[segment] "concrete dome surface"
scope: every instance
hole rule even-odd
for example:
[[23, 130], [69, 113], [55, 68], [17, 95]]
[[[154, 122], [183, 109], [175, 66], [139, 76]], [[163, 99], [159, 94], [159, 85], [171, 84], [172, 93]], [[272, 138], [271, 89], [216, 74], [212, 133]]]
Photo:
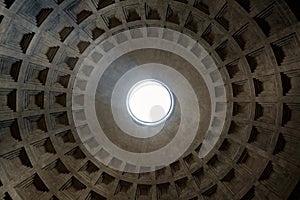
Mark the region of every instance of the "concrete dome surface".
[[[75, 200], [169, 200], [173, 199], [192, 200], [218, 199], [223, 200], [248, 200], [253, 199], [295, 200], [300, 198], [300, 5], [297, 0], [49, 0], [0, 0], [0, 199], [9, 200]], [[131, 88], [144, 80], [157, 82], [160, 98], [148, 86], [150, 97], [145, 97], [143, 92]], [[144, 107], [146, 113], [139, 113]]]

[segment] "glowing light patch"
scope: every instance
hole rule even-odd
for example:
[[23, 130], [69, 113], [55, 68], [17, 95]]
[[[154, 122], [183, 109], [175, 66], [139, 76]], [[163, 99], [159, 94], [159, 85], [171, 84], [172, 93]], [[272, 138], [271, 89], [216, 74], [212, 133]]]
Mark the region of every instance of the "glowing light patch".
[[127, 109], [131, 117], [137, 122], [144, 125], [156, 125], [161, 123], [165, 121], [169, 117], [172, 112], [174, 104], [174, 101], [172, 93], [166, 85], [159, 81], [152, 79], [148, 79], [139, 82], [134, 85], [130, 90], [127, 96], [126, 105], [127, 105]]

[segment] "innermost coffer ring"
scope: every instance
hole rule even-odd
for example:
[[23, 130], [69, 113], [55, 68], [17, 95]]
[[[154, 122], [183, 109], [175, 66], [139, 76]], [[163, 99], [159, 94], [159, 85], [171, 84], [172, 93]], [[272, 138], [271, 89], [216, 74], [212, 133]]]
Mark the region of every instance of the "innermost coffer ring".
[[146, 79], [135, 83], [129, 91], [126, 100], [126, 104], [129, 115], [133, 118], [134, 121], [138, 123], [143, 125], [152, 126], [157, 125], [167, 120], [171, 114], [173, 110], [174, 106], [174, 100], [173, 95], [171, 91], [168, 86], [161, 82], [157, 80], [153, 79]]

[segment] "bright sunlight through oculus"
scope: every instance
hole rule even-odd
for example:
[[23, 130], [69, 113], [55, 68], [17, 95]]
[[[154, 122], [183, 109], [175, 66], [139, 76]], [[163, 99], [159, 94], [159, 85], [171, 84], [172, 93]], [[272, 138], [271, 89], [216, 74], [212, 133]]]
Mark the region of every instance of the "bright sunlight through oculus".
[[174, 104], [174, 101], [172, 93], [168, 87], [163, 83], [159, 81], [152, 79], [146, 79], [135, 84], [130, 90], [127, 96], [126, 104], [128, 112], [133, 119], [140, 124], [147, 125], [151, 126], [159, 124], [165, 121], [169, 117], [172, 112]]

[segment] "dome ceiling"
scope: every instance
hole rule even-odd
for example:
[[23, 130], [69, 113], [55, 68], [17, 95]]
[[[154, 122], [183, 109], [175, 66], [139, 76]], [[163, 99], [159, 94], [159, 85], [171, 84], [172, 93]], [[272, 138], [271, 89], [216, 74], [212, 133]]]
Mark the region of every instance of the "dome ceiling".
[[[4, 199], [86, 199], [90, 200], [119, 199], [163, 200], [178, 199], [191, 200], [214, 199], [297, 199], [299, 195], [300, 157], [300, 100], [300, 44], [299, 3], [292, 0], [264, 0], [260, 1], [240, 0], [148, 0], [27, 0], [0, 0], [0, 197]], [[134, 121], [126, 109], [126, 99], [133, 84], [146, 79], [156, 79], [169, 87], [174, 99], [174, 109], [165, 121], [154, 126], [148, 126]]]

